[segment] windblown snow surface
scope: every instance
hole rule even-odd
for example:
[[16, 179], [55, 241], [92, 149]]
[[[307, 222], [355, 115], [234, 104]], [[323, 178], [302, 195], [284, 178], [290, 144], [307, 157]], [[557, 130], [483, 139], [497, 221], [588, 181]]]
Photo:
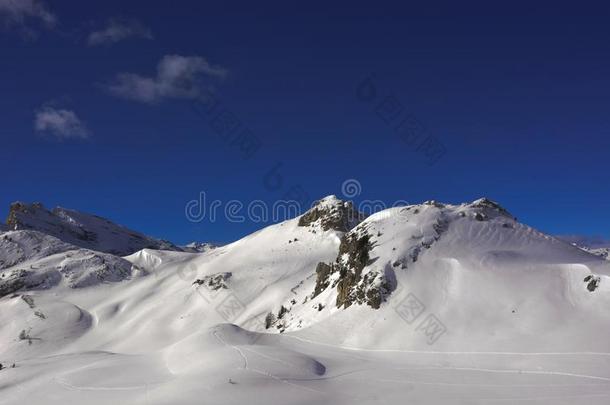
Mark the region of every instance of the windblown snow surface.
[[[83, 249], [31, 230], [0, 233], [0, 290], [0, 364], [0, 404], [486, 404], [608, 404], [610, 400], [610, 262], [517, 222], [507, 211], [485, 199], [471, 203], [453, 206], [432, 202], [386, 210], [370, 216], [346, 234], [316, 214], [273, 225], [231, 244], [200, 253], [144, 249], [124, 258]], [[322, 215], [333, 215], [343, 204], [332, 196], [321, 201]]]

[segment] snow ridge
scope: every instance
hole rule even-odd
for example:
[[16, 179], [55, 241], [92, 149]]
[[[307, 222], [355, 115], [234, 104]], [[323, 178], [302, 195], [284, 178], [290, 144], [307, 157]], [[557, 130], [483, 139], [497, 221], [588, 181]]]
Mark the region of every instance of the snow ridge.
[[35, 230], [50, 235], [73, 245], [102, 252], [125, 256], [145, 248], [168, 250], [182, 250], [169, 242], [152, 238], [113, 223], [105, 218], [59, 207], [49, 211], [40, 203], [29, 204], [21, 202], [16, 202], [11, 205], [7, 221], [7, 227], [11, 230]]

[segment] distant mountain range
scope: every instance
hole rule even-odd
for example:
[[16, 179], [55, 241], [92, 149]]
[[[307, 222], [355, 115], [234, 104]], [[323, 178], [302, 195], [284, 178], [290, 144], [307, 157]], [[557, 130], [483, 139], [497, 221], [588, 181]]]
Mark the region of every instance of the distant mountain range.
[[55, 237], [65, 242], [81, 247], [122, 256], [128, 255], [145, 248], [168, 250], [180, 250], [180, 248], [170, 242], [152, 238], [114, 223], [102, 217], [60, 207], [48, 210], [40, 203], [27, 204], [20, 202], [11, 203], [6, 225], [11, 230], [35, 230]]
[[178, 246], [168, 241], [156, 239], [114, 223], [99, 216], [60, 207], [56, 207], [51, 210], [47, 209], [40, 203], [29, 204], [21, 202], [14, 202], [10, 207], [6, 224], [0, 224], [0, 231], [13, 230], [35, 230], [55, 237], [67, 243], [80, 247], [121, 256], [125, 256], [146, 248], [153, 249], [192, 252], [204, 252], [219, 246], [213, 243], [203, 242], [193, 242], [185, 246]]
[[604, 239], [600, 237], [589, 237], [574, 235], [560, 235], [559, 238], [568, 242], [590, 253], [594, 254], [603, 258], [610, 261], [610, 241]]

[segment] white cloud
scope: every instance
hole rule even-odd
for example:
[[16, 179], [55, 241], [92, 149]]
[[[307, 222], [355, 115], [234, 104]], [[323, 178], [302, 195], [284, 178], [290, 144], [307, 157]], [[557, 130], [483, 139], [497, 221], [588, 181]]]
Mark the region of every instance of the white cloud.
[[6, 27], [18, 27], [22, 32], [28, 36], [35, 36], [34, 31], [25, 24], [29, 20], [36, 20], [48, 28], [51, 28], [56, 25], [57, 19], [55, 15], [49, 11], [45, 4], [39, 0], [0, 0], [0, 22]]
[[116, 43], [122, 40], [132, 37], [136, 38], [151, 39], [153, 38], [151, 31], [138, 21], [132, 20], [111, 19], [103, 30], [91, 32], [88, 38], [88, 44], [92, 46]]
[[156, 76], [150, 77], [132, 73], [124, 73], [118, 74], [114, 81], [106, 86], [109, 92], [116, 96], [145, 103], [157, 103], [167, 98], [184, 99], [200, 99], [205, 98], [210, 89], [209, 83], [204, 83], [205, 79], [221, 79], [225, 77], [227, 72], [224, 68], [210, 65], [205, 58], [195, 56], [165, 55], [158, 64]]
[[60, 140], [75, 138], [80, 138], [82, 139], [90, 137], [90, 133], [84, 124], [73, 111], [64, 109], [59, 109], [49, 106], [44, 106], [36, 111], [35, 120], [35, 129], [40, 132], [51, 134]]

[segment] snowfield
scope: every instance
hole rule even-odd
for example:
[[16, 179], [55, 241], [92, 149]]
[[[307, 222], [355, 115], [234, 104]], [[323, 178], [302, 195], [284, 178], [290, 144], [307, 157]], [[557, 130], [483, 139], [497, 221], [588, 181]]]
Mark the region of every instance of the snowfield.
[[[349, 204], [330, 195], [301, 217], [275, 224], [226, 246], [191, 245], [192, 249], [160, 250], [145, 248], [123, 257], [86, 247], [41, 228], [27, 215], [19, 220], [33, 226], [0, 233], [0, 362], [0, 404], [399, 404], [607, 404], [610, 400], [610, 261], [517, 222], [507, 210], [486, 199], [456, 206], [432, 202], [381, 211], [365, 219]], [[76, 218], [79, 225], [69, 235], [86, 234], [91, 223], [116, 231], [115, 225], [88, 219], [87, 215], [64, 209], [61, 218]], [[133, 239], [108, 240], [108, 233], [98, 231], [100, 237], [88, 240], [121, 252]]]

